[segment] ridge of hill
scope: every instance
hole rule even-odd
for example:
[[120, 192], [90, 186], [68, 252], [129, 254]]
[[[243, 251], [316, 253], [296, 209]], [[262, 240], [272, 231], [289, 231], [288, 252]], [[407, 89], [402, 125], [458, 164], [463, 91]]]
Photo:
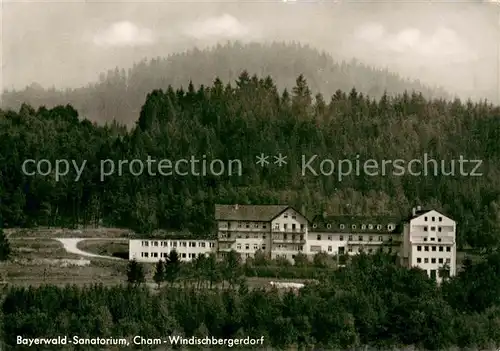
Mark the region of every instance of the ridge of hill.
[[109, 122], [114, 120], [130, 126], [136, 121], [148, 93], [155, 89], [165, 89], [170, 85], [175, 88], [186, 87], [186, 82], [192, 81], [195, 85], [211, 85], [217, 76], [225, 82], [234, 82], [242, 71], [252, 72], [261, 77], [271, 76], [279, 89], [290, 89], [294, 86], [296, 77], [303, 74], [313, 93], [321, 92], [326, 97], [332, 96], [337, 90], [348, 91], [355, 87], [357, 91], [379, 99], [386, 90], [390, 96], [407, 90], [421, 92], [425, 98], [450, 98], [443, 89], [429, 87], [419, 82], [406, 79], [385, 69], [377, 69], [361, 64], [356, 61], [336, 63], [331, 56], [308, 46], [296, 43], [244, 44], [237, 42], [229, 43], [203, 50], [195, 49], [181, 53], [173, 54], [165, 58], [146, 59], [133, 65], [129, 70], [116, 68], [100, 75], [100, 81], [83, 87], [64, 91], [55, 89], [46, 89], [34, 84], [20, 91], [4, 91], [2, 108], [18, 110], [23, 102], [33, 106], [44, 106], [49, 107], [70, 104], [79, 111], [81, 116], [96, 122]]

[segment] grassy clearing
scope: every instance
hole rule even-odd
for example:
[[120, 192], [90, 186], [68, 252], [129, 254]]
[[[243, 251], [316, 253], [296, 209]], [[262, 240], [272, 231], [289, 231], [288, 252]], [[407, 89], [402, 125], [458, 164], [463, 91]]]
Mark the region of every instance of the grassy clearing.
[[2, 270], [6, 273], [6, 282], [13, 285], [30, 286], [37, 286], [46, 284], [50, 284], [62, 286], [69, 284], [83, 285], [87, 284], [100, 283], [107, 285], [111, 285], [123, 283], [124, 279], [122, 274], [118, 274], [117, 270], [110, 269], [109, 267], [100, 267], [95, 265], [91, 262], [90, 266], [80, 267], [75, 266], [69, 267], [64, 267], [45, 264], [40, 264], [29, 266], [22, 264], [9, 263], [4, 266]]
[[[37, 286], [48, 284], [63, 286], [68, 284], [85, 285], [99, 283], [110, 285], [124, 284], [126, 280], [126, 269], [128, 261], [113, 261], [104, 259], [84, 258], [66, 252], [61, 244], [57, 240], [34, 238], [19, 238], [11, 237], [10, 240], [14, 253], [12, 260], [0, 264], [0, 281], [4, 278], [5, 283], [18, 286]], [[115, 252], [124, 250], [128, 252], [128, 242], [123, 240], [86, 240], [78, 244], [80, 249], [102, 255], [111, 255]], [[278, 279], [268, 278], [257, 278], [253, 277], [248, 279], [250, 288], [256, 288], [268, 286], [270, 281], [279, 281]], [[148, 286], [157, 287], [151, 280], [154, 273], [154, 264], [145, 264], [148, 281]], [[296, 281], [301, 282], [304, 280], [295, 280], [289, 279], [288, 281]]]
[[[90, 266], [76, 267], [64, 267], [45, 264], [28, 265], [9, 262], [0, 266], [0, 269], [4, 274], [5, 281], [10, 285], [23, 286], [37, 286], [48, 284], [60, 286], [64, 286], [68, 284], [75, 284], [80, 286], [98, 283], [108, 286], [118, 285], [126, 283], [126, 262], [114, 262], [94, 260], [90, 262]], [[284, 280], [269, 278], [259, 278], [253, 277], [247, 279], [250, 289], [270, 287], [270, 281], [282, 281], [303, 283], [305, 280], [295, 279], [288, 279]], [[153, 267], [148, 267], [147, 278], [147, 285], [156, 289], [157, 285], [153, 282], [152, 277], [154, 271]], [[196, 282], [190, 282], [189, 285], [195, 286]], [[219, 288], [223, 285], [218, 284]]]
[[109, 240], [91, 239], [90, 239], [79, 242], [77, 245], [78, 249], [91, 253], [101, 255], [108, 256], [112, 256], [123, 255], [123, 257], [128, 257], [129, 249], [128, 239], [113, 239]]
[[9, 262], [2, 265], [1, 269], [4, 274], [4, 278], [8, 284], [27, 286], [31, 285], [36, 286], [47, 284], [62, 286], [69, 284], [84, 285], [88, 284], [101, 283], [105, 285], [115, 285], [125, 282], [126, 272], [126, 262], [105, 262], [97, 260], [92, 261], [83, 259], [73, 261], [76, 263], [81, 262], [89, 264], [84, 266], [64, 266], [65, 261], [60, 261], [52, 260], [52, 262], [42, 261], [33, 261], [32, 265], [27, 262]]
[[[77, 255], [67, 253], [60, 242], [42, 237], [26, 237], [22, 234], [22, 238], [14, 236], [10, 237], [14, 257], [8, 262], [0, 264], [0, 283], [4, 279], [7, 283], [22, 286], [50, 284], [58, 285], [75, 284], [80, 285], [98, 283], [108, 285], [125, 284], [127, 260], [115, 261], [90, 258], [82, 258]], [[112, 256], [118, 252], [128, 252], [128, 241], [122, 238], [110, 239], [91, 239], [82, 241], [78, 245], [79, 249], [101, 255]], [[248, 281], [250, 288], [268, 287], [270, 281], [304, 282], [304, 279], [285, 279], [250, 277]], [[469, 250], [457, 252], [457, 264], [459, 269], [465, 257], [469, 257], [475, 262], [481, 260], [483, 256]], [[154, 270], [154, 264], [145, 266], [150, 283]], [[155, 287], [155, 284], [151, 283], [147, 284]]]
[[14, 260], [34, 260], [42, 258], [58, 259], [71, 258], [76, 259], [80, 257], [66, 251], [61, 243], [55, 240], [49, 239], [27, 238], [9, 238], [13, 251], [13, 256]]
[[11, 260], [0, 264], [0, 281], [4, 281], [9, 284], [25, 286], [31, 285], [36, 286], [47, 284], [62, 285], [71, 284], [84, 285], [82, 284], [102, 283], [106, 285], [123, 283], [126, 275], [126, 262], [103, 260], [90, 260], [73, 254], [67, 253], [60, 242], [48, 239], [28, 238], [19, 239], [10, 238], [13, 251], [13, 256]]
[[[287, 282], [300, 283], [313, 282], [313, 280], [295, 279], [280, 279], [251, 277], [247, 278], [247, 282], [249, 289], [272, 288], [271, 281], [278, 282]], [[186, 281], [180, 280], [174, 283], [174, 287], [181, 288], [186, 286], [189, 287], [196, 287], [198, 282], [192, 281]], [[158, 289], [157, 283], [153, 283], [151, 276], [148, 281], [147, 285], [156, 290]], [[220, 288], [228, 287], [228, 284], [217, 283], [213, 285], [213, 288]], [[163, 282], [161, 288], [167, 287], [171, 285]], [[208, 287], [208, 282], [205, 282], [205, 287]]]

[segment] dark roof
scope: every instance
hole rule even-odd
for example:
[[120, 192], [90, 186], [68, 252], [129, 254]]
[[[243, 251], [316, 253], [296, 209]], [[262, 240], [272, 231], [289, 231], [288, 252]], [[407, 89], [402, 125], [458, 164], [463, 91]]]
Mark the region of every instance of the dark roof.
[[286, 205], [215, 205], [215, 219], [218, 220], [241, 221], [265, 221], [267, 222], [272, 220], [291, 206]]
[[[311, 231], [314, 232], [364, 233], [385, 233], [400, 232], [401, 230], [400, 219], [396, 217], [380, 216], [327, 216], [317, 215], [312, 221], [313, 225]], [[392, 230], [389, 230], [388, 225], [390, 224], [394, 226]], [[369, 225], [373, 225], [373, 229], [369, 229]], [[365, 229], [362, 229], [362, 225], [366, 225]], [[383, 226], [379, 229], [376, 228], [379, 225]], [[340, 228], [342, 224], [344, 228]], [[355, 224], [355, 228], [351, 227]]]
[[423, 214], [433, 210], [434, 209], [420, 209], [422, 210], [417, 210], [415, 211], [415, 215], [413, 215], [413, 212], [407, 217], [403, 220], [406, 222], [410, 222], [409, 221], [422, 215]]

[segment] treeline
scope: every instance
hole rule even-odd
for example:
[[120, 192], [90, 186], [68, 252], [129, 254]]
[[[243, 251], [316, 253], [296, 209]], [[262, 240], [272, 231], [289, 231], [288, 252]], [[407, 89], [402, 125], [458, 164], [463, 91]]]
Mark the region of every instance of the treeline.
[[[255, 277], [285, 279], [305, 279], [310, 280], [319, 279], [346, 265], [350, 260], [350, 255], [331, 256], [324, 252], [320, 252], [314, 255], [312, 262], [303, 252], [294, 256], [294, 265], [288, 260], [283, 258], [269, 259], [262, 250], [257, 250], [254, 257], [249, 257], [243, 263], [240, 254], [233, 250], [229, 252], [222, 260], [218, 260], [215, 253], [205, 256], [199, 256], [188, 262], [180, 261], [177, 251], [173, 250], [165, 258], [158, 261], [153, 270], [149, 269], [152, 265], [144, 265], [134, 260], [129, 261], [127, 268], [127, 283], [139, 285], [151, 279], [160, 287], [166, 284], [173, 286], [203, 286], [213, 288], [214, 286], [228, 284], [232, 286], [245, 284], [244, 278]], [[397, 264], [397, 255], [389, 256], [392, 263]], [[443, 266], [443, 270], [449, 268]]]
[[[0, 225], [0, 262], [8, 260], [10, 258], [12, 251], [9, 240], [4, 232], [2, 227]], [[2, 276], [0, 273], [0, 278], [2, 278]]]
[[[420, 93], [406, 93], [392, 98], [386, 95], [376, 101], [352, 89], [349, 93], [338, 91], [331, 97], [313, 96], [304, 77], [299, 76], [292, 91], [279, 92], [271, 77], [259, 78], [243, 72], [234, 85], [216, 79], [212, 86], [195, 89], [191, 83], [186, 90], [169, 87], [166, 91], [156, 90], [148, 95], [135, 128], [130, 131], [116, 123], [100, 127], [80, 117], [71, 105], [36, 109], [26, 104], [18, 111], [0, 111], [0, 212], [6, 227], [99, 225], [125, 227], [147, 235], [157, 228], [190, 232], [198, 236], [211, 236], [214, 226], [214, 204], [289, 204], [305, 211], [310, 217], [323, 212], [334, 214], [407, 216], [412, 206], [418, 204], [442, 211], [457, 221], [459, 246], [468, 244], [478, 248], [494, 248], [499, 244], [500, 163], [500, 109], [484, 103], [424, 99]], [[431, 167], [428, 175], [380, 173], [376, 176], [353, 172], [339, 180], [337, 170], [331, 175], [301, 174], [302, 154], [307, 158], [318, 155], [317, 159], [375, 161], [423, 159], [425, 154], [439, 162], [466, 159], [483, 161], [478, 178], [460, 175], [460, 164], [455, 164], [455, 175], [443, 175], [439, 165], [435, 176]], [[138, 159], [146, 163], [148, 157], [158, 160], [202, 159], [204, 154], [207, 160], [241, 160], [242, 174], [173, 175], [149, 175], [146, 170], [139, 176], [132, 175], [127, 165], [118, 173], [118, 161]], [[26, 159], [68, 160], [80, 168], [86, 160], [85, 170], [79, 176], [71, 163], [67, 174], [56, 181], [53, 169], [48, 176], [23, 174], [22, 165]], [[109, 159], [115, 163], [115, 173], [102, 179], [100, 161]], [[262, 153], [270, 156], [271, 165], [264, 168], [256, 164], [256, 156]], [[278, 153], [286, 155], [287, 164], [280, 169], [271, 162]], [[34, 164], [29, 164], [29, 172], [36, 171]], [[314, 166], [319, 171], [318, 160]]]
[[[264, 335], [266, 344], [277, 349], [339, 349], [360, 348], [367, 345], [383, 350], [404, 347], [410, 345], [429, 350], [445, 350], [452, 347], [483, 349], [496, 349], [500, 343], [500, 257], [498, 253], [491, 254], [481, 263], [466, 262], [464, 271], [439, 286], [419, 269], [407, 269], [393, 265], [393, 258], [381, 253], [355, 256], [347, 267], [332, 272], [317, 283], [308, 284], [298, 291], [280, 291], [268, 288], [250, 288], [243, 282], [210, 288], [207, 283], [182, 288], [169, 283], [159, 291], [136, 285], [106, 288], [102, 286], [79, 288], [73, 285], [62, 288], [47, 286], [36, 288], [9, 287], [4, 290], [2, 303], [3, 339], [8, 346], [15, 345], [16, 335], [31, 337], [65, 335], [78, 335], [82, 337], [132, 337], [136, 335], [155, 338], [167, 335], [232, 338], [252, 336], [258, 338]], [[144, 344], [136, 348], [148, 349]], [[223, 267], [219, 274], [225, 274]]]
[[421, 91], [425, 97], [445, 97], [449, 96], [443, 90], [430, 88], [417, 81], [410, 81], [386, 70], [380, 70], [355, 62], [336, 63], [331, 56], [304, 45], [290, 43], [248, 44], [234, 42], [203, 50], [196, 49], [162, 58], [141, 61], [128, 70], [117, 68], [101, 74], [100, 81], [81, 88], [63, 91], [55, 89], [45, 89], [34, 84], [21, 91], [5, 91], [2, 97], [2, 108], [19, 109], [22, 103], [38, 106], [51, 107], [70, 104], [76, 108], [82, 116], [92, 121], [105, 122], [117, 121], [129, 126], [135, 123], [147, 94], [156, 89], [166, 89], [170, 86], [187, 88], [188, 81], [193, 80], [197, 84], [210, 85], [217, 76], [224, 82], [233, 82], [238, 79], [239, 73], [245, 69], [263, 77], [268, 75], [272, 76], [279, 89], [292, 88], [298, 75], [303, 74], [310, 83], [312, 92], [321, 92], [327, 96], [332, 96], [337, 89], [347, 91], [354, 87], [359, 91], [379, 99], [386, 89], [389, 95], [409, 90]]

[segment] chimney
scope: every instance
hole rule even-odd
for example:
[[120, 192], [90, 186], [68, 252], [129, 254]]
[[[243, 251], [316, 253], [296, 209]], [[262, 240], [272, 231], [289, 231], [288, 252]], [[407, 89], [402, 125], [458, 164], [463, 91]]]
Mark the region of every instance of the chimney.
[[421, 206], [417, 206], [417, 210], [419, 213], [422, 209]]
[[305, 216], [306, 214], [306, 212], [305, 205], [301, 205], [301, 214]]
[[412, 216], [416, 216], [417, 208], [413, 207], [415, 208], [412, 208]]
[[234, 206], [234, 210], [238, 210], [239, 206], [240, 205], [236, 204]]

